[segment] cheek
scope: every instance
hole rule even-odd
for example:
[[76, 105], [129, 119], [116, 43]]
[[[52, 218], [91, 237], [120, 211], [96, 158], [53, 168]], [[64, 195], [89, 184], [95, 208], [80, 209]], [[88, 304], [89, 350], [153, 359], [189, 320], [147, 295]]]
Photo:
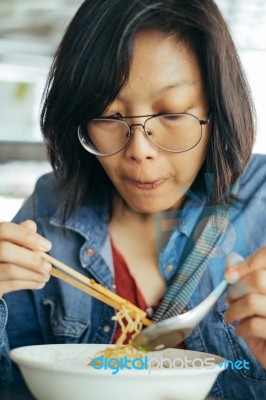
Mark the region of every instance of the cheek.
[[187, 185], [191, 184], [196, 177], [202, 166], [206, 158], [207, 149], [206, 145], [199, 150], [195, 148], [185, 153], [181, 153], [177, 155], [175, 160], [173, 160], [172, 166], [175, 172], [175, 174], [179, 182]]

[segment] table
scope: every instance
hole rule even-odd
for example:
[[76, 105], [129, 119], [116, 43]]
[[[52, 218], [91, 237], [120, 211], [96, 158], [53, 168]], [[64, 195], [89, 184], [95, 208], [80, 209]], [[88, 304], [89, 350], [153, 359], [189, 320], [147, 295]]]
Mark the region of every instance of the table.
[[[15, 383], [10, 384], [4, 383], [0, 383], [0, 399], [3, 400], [36, 400], [30, 393], [27, 388], [25, 384]], [[209, 397], [205, 400], [226, 400], [227, 399], [214, 398]], [[53, 400], [55, 399], [50, 399]]]

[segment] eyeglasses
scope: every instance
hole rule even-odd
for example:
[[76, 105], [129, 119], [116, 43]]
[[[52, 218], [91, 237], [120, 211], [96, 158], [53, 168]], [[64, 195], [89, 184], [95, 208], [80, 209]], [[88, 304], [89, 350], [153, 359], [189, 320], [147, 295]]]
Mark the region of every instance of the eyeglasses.
[[[79, 127], [78, 132], [79, 139], [83, 147], [89, 152], [98, 156], [110, 156], [118, 153], [124, 149], [128, 144], [133, 133], [133, 128], [138, 126], [142, 127], [148, 139], [156, 146], [163, 150], [174, 153], [179, 153], [188, 151], [196, 146], [200, 141], [202, 137], [202, 125], [208, 125], [210, 118], [202, 120], [191, 114], [187, 113], [166, 113], [162, 114], [123, 117], [119, 118], [115, 117], [101, 117], [90, 120], [86, 125]], [[137, 118], [148, 117], [143, 124], [129, 124], [125, 119]]]

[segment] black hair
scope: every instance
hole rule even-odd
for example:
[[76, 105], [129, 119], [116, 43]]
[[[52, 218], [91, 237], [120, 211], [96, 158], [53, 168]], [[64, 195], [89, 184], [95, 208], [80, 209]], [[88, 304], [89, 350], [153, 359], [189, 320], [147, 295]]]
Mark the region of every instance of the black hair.
[[212, 202], [217, 203], [224, 201], [224, 194], [240, 176], [250, 157], [254, 139], [255, 130], [253, 105], [248, 85], [234, 44], [227, 26], [214, 0], [132, 0], [128, 3], [123, 0], [86, 0], [81, 6], [68, 27], [56, 53], [48, 78], [43, 98], [43, 104], [41, 116], [41, 127], [51, 163], [67, 199], [62, 208], [65, 216], [72, 213], [82, 204], [107, 202], [111, 213], [114, 187], [95, 156], [89, 153], [80, 145], [77, 134], [78, 127], [91, 119], [101, 115], [114, 100], [128, 79], [132, 57], [132, 52], [135, 36], [141, 31], [150, 29], [159, 31], [168, 35], [176, 34], [179, 40], [184, 41], [196, 55], [201, 69], [211, 109], [212, 133], [210, 137], [204, 171], [214, 173], [215, 182], [212, 194]]

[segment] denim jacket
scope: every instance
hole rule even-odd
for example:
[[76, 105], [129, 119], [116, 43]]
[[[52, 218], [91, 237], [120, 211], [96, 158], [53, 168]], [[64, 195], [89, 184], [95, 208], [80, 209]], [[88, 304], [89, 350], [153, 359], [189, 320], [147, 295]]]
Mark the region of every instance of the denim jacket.
[[[112, 318], [115, 310], [66, 283], [52, 277], [43, 289], [17, 291], [4, 295], [4, 299], [0, 299], [0, 378], [9, 381], [20, 378], [18, 371], [12, 366], [8, 354], [10, 349], [21, 346], [56, 343], [111, 343], [116, 326]], [[60, 196], [55, 187], [56, 181], [52, 173], [40, 178], [33, 193], [25, 203], [14, 219], [16, 223], [29, 219], [35, 220], [38, 226], [38, 232], [52, 242], [51, 255], [112, 290], [114, 286], [113, 264], [108, 229], [108, 221], [105, 210], [95, 206], [80, 207], [76, 214], [69, 218], [63, 226], [58, 207]], [[266, 244], [266, 155], [257, 155], [252, 157], [241, 177], [238, 199], [231, 207], [230, 222], [220, 246], [210, 260], [197, 288], [194, 292], [186, 309], [191, 309], [204, 299], [223, 279], [226, 257], [232, 250], [246, 257]], [[223, 321], [227, 305], [224, 297], [217, 302], [216, 306], [185, 341], [185, 349], [217, 354], [230, 361], [245, 360], [249, 361], [249, 369], [233, 369], [229, 367], [220, 374], [211, 391], [211, 395], [237, 399], [266, 399], [266, 371], [254, 357], [243, 339], [235, 334], [236, 323], [228, 325]], [[168, 241], [161, 249], [159, 259], [159, 267], [167, 286], [178, 269], [178, 263], [187, 240], [198, 222], [203, 205], [197, 194], [191, 192], [189, 198]]]

